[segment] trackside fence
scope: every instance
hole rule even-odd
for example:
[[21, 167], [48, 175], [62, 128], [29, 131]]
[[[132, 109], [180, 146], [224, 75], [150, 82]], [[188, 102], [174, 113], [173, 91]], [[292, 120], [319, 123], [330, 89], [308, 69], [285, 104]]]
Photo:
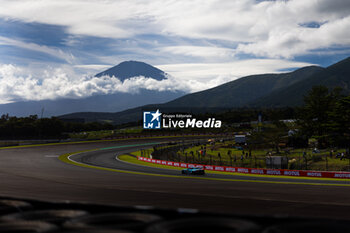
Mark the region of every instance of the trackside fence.
[[247, 174], [268, 175], [288, 176], [301, 177], [308, 177], [329, 178], [333, 178], [350, 179], [350, 172], [341, 172], [319, 171], [294, 170], [282, 169], [276, 169], [254, 168], [233, 167], [227, 166], [208, 165], [188, 163], [170, 161], [154, 159], [138, 156], [137, 159], [141, 161], [157, 164], [170, 166], [184, 168], [198, 167], [202, 167], [206, 170], [211, 171], [226, 172]]

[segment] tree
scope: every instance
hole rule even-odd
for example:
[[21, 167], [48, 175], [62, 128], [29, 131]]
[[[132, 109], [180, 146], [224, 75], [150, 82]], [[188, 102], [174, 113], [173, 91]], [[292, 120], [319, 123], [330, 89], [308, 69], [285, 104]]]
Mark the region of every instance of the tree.
[[264, 128], [264, 137], [267, 142], [271, 144], [271, 145], [275, 150], [278, 155], [280, 152], [279, 144], [282, 142], [282, 138], [287, 136], [288, 128], [284, 122], [280, 121], [275, 121], [272, 125], [266, 128]]
[[328, 131], [330, 132], [331, 140], [332, 144], [336, 146], [349, 146], [350, 136], [350, 96], [346, 96], [348, 97], [344, 97], [337, 101], [333, 109], [330, 113], [330, 120], [326, 126]]
[[331, 120], [331, 113], [334, 109], [338, 100], [342, 98], [341, 92], [341, 88], [336, 88], [329, 92], [328, 88], [324, 86], [314, 86], [308, 94], [304, 98], [304, 105], [299, 111], [299, 122], [298, 122], [301, 127], [302, 133], [308, 137], [316, 136], [319, 146], [326, 146], [329, 142], [329, 124]]
[[247, 142], [249, 151], [256, 149], [261, 145], [263, 145], [265, 142], [263, 134], [261, 131], [253, 131], [248, 135], [247, 136]]

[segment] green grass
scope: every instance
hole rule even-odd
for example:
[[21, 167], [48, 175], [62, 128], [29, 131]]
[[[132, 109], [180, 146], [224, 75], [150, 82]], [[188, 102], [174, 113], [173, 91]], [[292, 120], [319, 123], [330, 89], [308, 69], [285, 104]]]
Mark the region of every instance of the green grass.
[[113, 136], [115, 133], [115, 131], [113, 130], [103, 130], [99, 131], [88, 131], [77, 133], [70, 133], [69, 136], [70, 138], [75, 139], [79, 139], [94, 140], [106, 138]]
[[[201, 159], [210, 164], [210, 156], [213, 164], [220, 165], [220, 159], [218, 155], [220, 152], [221, 158], [221, 163], [227, 166], [231, 166], [231, 160], [227, 152], [231, 150], [232, 166], [240, 166], [245, 167], [254, 166], [255, 162], [254, 157], [258, 158], [257, 159], [257, 166], [262, 168], [262, 163], [265, 158], [266, 154], [269, 150], [253, 150], [251, 159], [245, 157], [245, 153], [249, 151], [244, 151], [244, 158], [241, 162], [241, 156], [243, 151], [232, 147], [229, 149], [227, 144], [220, 143], [216, 143], [215, 146], [207, 144], [206, 147], [206, 155]], [[189, 148], [184, 151], [184, 153], [180, 153], [182, 158], [186, 158], [185, 153], [187, 154], [188, 161], [192, 162], [193, 158], [191, 155], [191, 151], [194, 153], [195, 161], [199, 162], [198, 159], [197, 152], [200, 151], [202, 146], [197, 146], [195, 147]], [[236, 157], [236, 162], [234, 162], [234, 157]]]
[[15, 146], [19, 145], [20, 141], [0, 141], [0, 147], [2, 147]]
[[125, 134], [132, 133], [141, 133], [143, 129], [142, 127], [132, 127], [130, 128], [126, 128], [118, 130], [115, 131], [118, 133], [127, 133]]
[[[141, 150], [130, 153], [136, 156], [140, 156], [144, 157], [149, 158], [149, 153], [150, 155], [152, 151], [153, 153], [153, 149], [144, 149], [146, 150], [142, 150], [147, 154], [142, 154], [142, 151]], [[162, 146], [162, 149], [170, 148], [175, 146], [177, 145], [166, 145]]]
[[[193, 163], [204, 163], [208, 164], [241, 167], [249, 167], [266, 168], [266, 156], [269, 151], [273, 152], [273, 149], [269, 148], [265, 149], [256, 149], [251, 151], [251, 158], [246, 158], [245, 154], [249, 152], [248, 149], [244, 150], [243, 160], [241, 160], [242, 150], [239, 150], [234, 147], [234, 142], [218, 143], [218, 142], [214, 145], [206, 144], [206, 155], [199, 158], [197, 154], [204, 145], [185, 149], [184, 153], [179, 151], [178, 153], [181, 157], [181, 161], [186, 161], [186, 153], [187, 155], [187, 161]], [[329, 158], [329, 150], [323, 150], [319, 153], [312, 153], [312, 148], [307, 149], [296, 149], [290, 150], [288, 154], [285, 151], [281, 150], [280, 156], [287, 156], [289, 159], [289, 169], [306, 169], [306, 165], [303, 156], [303, 152], [306, 151], [308, 160], [307, 169], [310, 170], [319, 170], [340, 171], [348, 169], [349, 165], [349, 159], [340, 160], [339, 158], [335, 158], [335, 154], [345, 152], [345, 149], [341, 149], [334, 153], [333, 154], [333, 158]], [[232, 162], [228, 154], [228, 150], [231, 152]], [[194, 154], [194, 159], [191, 155], [191, 150]], [[327, 160], [328, 166], [326, 166], [326, 156]], [[234, 157], [236, 157], [236, 162], [234, 162]], [[221, 160], [218, 155], [220, 152]], [[294, 164], [291, 163], [294, 159]]]
[[138, 151], [136, 151], [129, 154], [132, 154], [136, 156], [141, 156], [141, 150]]
[[92, 131], [88, 131], [76, 133], [70, 133], [69, 136], [70, 138], [77, 139], [82, 139], [93, 140], [106, 138], [118, 135], [119, 134], [134, 134], [142, 132], [142, 128], [140, 127], [130, 127], [132, 128], [127, 128], [115, 130], [108, 130]]

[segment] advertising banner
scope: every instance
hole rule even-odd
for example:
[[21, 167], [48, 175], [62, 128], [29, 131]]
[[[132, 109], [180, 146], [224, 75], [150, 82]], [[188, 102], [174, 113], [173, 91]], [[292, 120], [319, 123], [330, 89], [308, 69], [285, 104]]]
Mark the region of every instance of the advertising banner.
[[142, 157], [138, 156], [137, 158], [138, 160], [152, 163], [178, 167], [185, 168], [195, 167], [199, 166], [204, 168], [204, 170], [223, 172], [242, 173], [249, 174], [262, 175], [283, 176], [306, 177], [327, 178], [331, 178], [350, 179], [350, 172], [341, 172], [319, 171], [292, 170], [284, 169], [273, 169], [255, 168], [251, 168], [233, 167], [225, 166], [207, 165], [186, 163], [169, 161], [152, 159]]

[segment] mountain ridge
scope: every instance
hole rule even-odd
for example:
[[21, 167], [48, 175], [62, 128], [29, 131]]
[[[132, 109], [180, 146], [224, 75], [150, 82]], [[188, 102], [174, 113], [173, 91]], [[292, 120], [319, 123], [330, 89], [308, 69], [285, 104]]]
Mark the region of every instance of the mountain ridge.
[[138, 61], [124, 61], [115, 66], [112, 67], [95, 75], [95, 77], [108, 76], [113, 77], [113, 76], [123, 81], [130, 78], [134, 77], [141, 76], [152, 78], [158, 80], [163, 80], [167, 78], [166, 76], [167, 74], [163, 71], [146, 63]]
[[319, 85], [323, 85], [328, 87], [332, 89], [336, 87], [342, 87], [345, 93], [346, 94], [350, 93], [350, 57], [347, 58], [327, 67], [321, 72], [313, 75], [309, 78], [300, 82], [298, 82], [288, 87], [275, 91], [264, 97], [259, 100], [254, 101], [249, 104], [251, 106], [276, 107], [293, 106], [297, 106], [303, 103], [303, 97], [312, 86]]
[[[304, 67], [291, 72], [276, 74], [263, 74], [246, 76], [210, 89], [186, 95], [167, 103], [170, 106], [176, 107], [187, 106], [188, 101], [198, 107], [241, 107], [246, 106], [249, 102], [265, 95], [274, 90], [287, 86], [311, 75], [324, 69], [324, 68], [316, 66], [307, 66], [309, 67]], [[225, 95], [221, 93], [227, 93]]]
[[[109, 113], [107, 118], [117, 124], [141, 120], [142, 116], [142, 111], [159, 109], [167, 111], [189, 112], [194, 111], [208, 112], [218, 108], [227, 109], [247, 107], [255, 108], [297, 106], [301, 104], [304, 95], [315, 85], [325, 85], [330, 88], [338, 86], [342, 86], [349, 95], [350, 91], [350, 57], [325, 68], [314, 66], [304, 67], [291, 72], [279, 74], [267, 74], [246, 76], [210, 89], [186, 95], [165, 103], [148, 105], [126, 110], [121, 112]], [[86, 120], [100, 121], [107, 117], [102, 113], [91, 113], [74, 113], [60, 117], [65, 118], [78, 118], [83, 115]], [[247, 98], [243, 101], [235, 100], [236, 97], [242, 95]], [[250, 86], [250, 90], [247, 90], [246, 86]], [[249, 85], [254, 82], [253, 88]], [[98, 117], [94, 116], [94, 114], [98, 114]]]

